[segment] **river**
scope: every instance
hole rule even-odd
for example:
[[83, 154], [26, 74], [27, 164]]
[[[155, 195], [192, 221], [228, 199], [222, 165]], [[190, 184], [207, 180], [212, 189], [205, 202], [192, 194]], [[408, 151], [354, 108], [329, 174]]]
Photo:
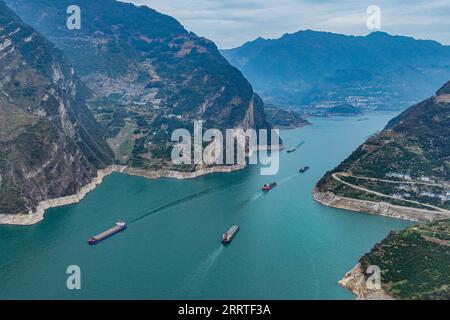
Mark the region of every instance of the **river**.
[[[404, 228], [412, 223], [395, 219], [328, 208], [313, 201], [310, 191], [323, 174], [337, 165], [371, 134], [383, 128], [393, 114], [369, 114], [368, 119], [356, 118], [311, 118], [313, 125], [299, 129], [283, 131], [282, 136], [288, 149], [305, 141], [294, 153], [280, 152], [280, 170], [276, 176], [261, 176], [258, 166], [250, 166], [242, 171], [209, 175], [191, 180], [158, 179], [154, 180], [117, 173], [107, 177], [103, 183], [78, 204], [47, 210], [44, 222], [28, 227], [0, 226], [0, 299], [292, 299], [353, 299], [352, 295], [336, 283], [357, 263], [360, 256], [369, 250], [391, 230]], [[128, 229], [95, 246], [87, 246], [87, 239], [109, 228], [120, 218], [129, 223]], [[81, 290], [68, 290], [66, 286], [66, 268], [75, 264], [81, 268]], [[220, 237], [232, 224], [239, 224], [241, 229], [232, 243], [224, 248], [220, 242]], [[278, 186], [265, 195], [260, 190], [262, 184], [277, 180]], [[312, 167], [304, 174], [297, 173], [301, 166]]]

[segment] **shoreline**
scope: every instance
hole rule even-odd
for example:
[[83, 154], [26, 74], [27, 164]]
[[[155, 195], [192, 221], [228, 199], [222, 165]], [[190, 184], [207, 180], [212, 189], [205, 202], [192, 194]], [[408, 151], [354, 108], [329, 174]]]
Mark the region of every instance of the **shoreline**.
[[171, 170], [158, 170], [150, 171], [142, 169], [132, 168], [126, 166], [114, 165], [108, 167], [97, 171], [97, 176], [89, 183], [84, 186], [75, 194], [67, 196], [41, 201], [38, 205], [35, 211], [27, 214], [0, 214], [0, 225], [30, 226], [40, 222], [44, 219], [45, 211], [49, 209], [78, 203], [90, 192], [103, 182], [104, 178], [114, 173], [123, 173], [131, 175], [144, 177], [150, 179], [166, 178], [183, 179], [193, 179], [205, 175], [215, 173], [228, 173], [244, 169], [247, 164], [240, 164], [229, 166], [208, 167], [192, 172], [186, 172]]
[[341, 285], [341, 286], [350, 291], [355, 295], [355, 300], [396, 300], [382, 289], [369, 289], [366, 284], [366, 279], [362, 267], [359, 262], [355, 267], [345, 274], [344, 278], [337, 282]]
[[274, 129], [283, 130], [292, 130], [306, 127], [311, 125], [313, 124], [309, 122], [307, 123], [300, 124], [296, 124], [285, 126], [274, 126]]
[[[338, 196], [331, 192], [321, 192], [314, 188], [312, 195], [314, 200], [319, 203], [326, 206], [349, 211], [366, 213], [376, 215], [405, 220], [422, 223], [427, 223], [442, 219], [450, 218], [439, 211], [433, 211], [424, 209], [412, 208], [394, 205], [384, 202], [377, 202], [350, 198]], [[354, 294], [356, 300], [396, 300], [390, 295], [383, 289], [369, 289], [366, 284], [366, 277], [360, 263], [358, 263], [337, 283]]]
[[120, 172], [130, 175], [144, 177], [150, 179], [167, 178], [171, 178], [180, 180], [189, 179], [193, 179], [205, 175], [215, 173], [228, 173], [244, 169], [247, 166], [244, 164], [237, 164], [239, 165], [224, 166], [212, 167], [208, 167], [191, 172], [186, 172], [171, 170], [160, 170], [150, 171], [143, 169], [126, 167]]
[[[443, 219], [447, 219], [450, 217], [439, 211], [433, 211], [424, 209], [412, 208], [394, 205], [384, 202], [377, 202], [350, 198], [338, 196], [331, 192], [320, 192], [315, 188], [312, 193], [313, 199], [317, 202], [323, 205], [339, 209], [356, 212], [360, 212], [399, 219], [423, 223], [427, 223]], [[388, 294], [383, 288], [377, 289], [369, 289], [366, 284], [366, 277], [360, 263], [358, 263], [351, 270], [347, 272], [343, 278], [338, 282], [341, 286], [350, 291], [354, 294], [356, 300], [395, 300], [395, 298]]]
[[[40, 202], [37, 206], [35, 211], [29, 213], [7, 214], [0, 214], [0, 225], [30, 226], [40, 222], [44, 219], [45, 211], [49, 209], [78, 203], [90, 192], [103, 182], [103, 179], [113, 173], [124, 173], [129, 175], [138, 176], [150, 179], [167, 178], [180, 179], [178, 180], [189, 179], [193, 179], [205, 175], [215, 173], [228, 173], [244, 169], [248, 164], [237, 164], [228, 166], [207, 167], [191, 172], [187, 172], [164, 169], [152, 171], [120, 165], [112, 165], [106, 168], [97, 171], [97, 176], [89, 183], [84, 186], [75, 194], [52, 199], [48, 199]], [[270, 150], [280, 150], [284, 149], [284, 145], [277, 144], [273, 146], [259, 146], [257, 151]]]
[[338, 196], [330, 192], [321, 192], [316, 189], [314, 189], [312, 193], [313, 199], [320, 204], [331, 207], [356, 212], [360, 212], [394, 218], [416, 222], [427, 223], [442, 219], [450, 218], [450, 217], [442, 212], [394, 205], [386, 202], [378, 202], [356, 199]]

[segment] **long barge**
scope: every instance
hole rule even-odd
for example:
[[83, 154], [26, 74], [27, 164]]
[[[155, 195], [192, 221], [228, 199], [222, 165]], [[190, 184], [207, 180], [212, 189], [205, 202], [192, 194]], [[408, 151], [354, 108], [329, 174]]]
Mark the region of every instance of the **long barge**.
[[126, 229], [127, 227], [126, 223], [122, 221], [118, 221], [115, 226], [95, 236], [88, 240], [88, 244], [90, 245], [94, 245]]

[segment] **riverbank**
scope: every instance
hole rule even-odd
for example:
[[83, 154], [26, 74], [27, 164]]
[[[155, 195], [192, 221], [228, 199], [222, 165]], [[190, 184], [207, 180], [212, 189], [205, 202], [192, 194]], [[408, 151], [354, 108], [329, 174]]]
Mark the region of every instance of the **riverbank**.
[[339, 281], [339, 284], [350, 291], [354, 294], [357, 300], [396, 300], [389, 295], [382, 289], [369, 289], [366, 283], [366, 279], [362, 268], [359, 262], [353, 269], [346, 273], [343, 279]]
[[[280, 160], [279, 172], [272, 176], [260, 176], [260, 167], [255, 165], [227, 174], [212, 174], [192, 179], [148, 179], [128, 174], [112, 174], [78, 204], [47, 210], [43, 221], [30, 227], [15, 227], [0, 225], [0, 280], [2, 284], [0, 299], [131, 299], [203, 300], [208, 299], [326, 299], [354, 299], [354, 295], [337, 283], [358, 262], [354, 252], [366, 252], [393, 230], [401, 230], [412, 224], [403, 220], [364, 214], [346, 214], [330, 207], [319, 205], [311, 198], [311, 191], [319, 178], [354, 150], [368, 134], [382, 128], [391, 116], [376, 116], [369, 121], [359, 123], [353, 119], [314, 119], [314, 125], [291, 131], [281, 132], [285, 146], [294, 146], [305, 140], [301, 150], [293, 153], [279, 152]], [[129, 230], [109, 239], [94, 249], [86, 244], [86, 240], [111, 226], [118, 220], [127, 221]], [[74, 262], [84, 270], [84, 289], [75, 292], [66, 289], [66, 268]], [[220, 243], [220, 235], [236, 223], [242, 228], [231, 248], [224, 248]], [[281, 182], [270, 193], [262, 195], [260, 188], [263, 184], [272, 181]], [[299, 167], [313, 164], [305, 175], [297, 175]], [[118, 288], [116, 280], [125, 274], [127, 278]], [[333, 243], [339, 238], [339, 245], [323, 245]], [[260, 237], [269, 232], [270, 236]]]
[[129, 167], [125, 167], [121, 172], [132, 175], [145, 177], [151, 179], [163, 178], [184, 179], [193, 179], [205, 175], [215, 173], [229, 173], [235, 171], [244, 169], [246, 166], [244, 163], [239, 165], [235, 165], [214, 167], [207, 167], [191, 172], [185, 172], [170, 170], [160, 170], [150, 171], [142, 169]]
[[[320, 192], [315, 188], [312, 194], [314, 200], [325, 206], [341, 209], [359, 212], [364, 212], [377, 215], [418, 222], [427, 223], [438, 220], [449, 218], [445, 213], [439, 211], [435, 211], [391, 205], [391, 203], [367, 201], [343, 197], [338, 196], [330, 192]], [[393, 300], [394, 298], [388, 294], [382, 289], [369, 289], [366, 284], [366, 278], [359, 262], [353, 269], [346, 273], [343, 279], [339, 281], [339, 284], [353, 293], [357, 300]]]
[[29, 226], [38, 223], [44, 219], [45, 211], [49, 209], [68, 205], [78, 203], [90, 192], [103, 182], [104, 178], [115, 172], [123, 173], [136, 176], [141, 176], [150, 179], [155, 179], [164, 177], [178, 179], [193, 179], [205, 175], [215, 173], [227, 173], [243, 169], [247, 166], [245, 164], [225, 166], [213, 167], [207, 167], [191, 172], [185, 172], [170, 170], [157, 170], [151, 171], [124, 166], [114, 165], [97, 171], [97, 176], [89, 183], [81, 188], [79, 192], [73, 195], [47, 200], [40, 202], [35, 211], [25, 214], [0, 214], [0, 224], [7, 225]]
[[316, 189], [314, 189], [312, 194], [315, 201], [316, 201], [323, 205], [335, 208], [358, 212], [362, 212], [400, 219], [417, 222], [422, 222], [426, 223], [438, 220], [450, 218], [450, 217], [443, 212], [423, 209], [406, 207], [394, 205], [386, 202], [376, 202], [356, 199], [338, 196], [330, 192], [320, 192]]
[[284, 126], [282, 125], [274, 125], [274, 129], [283, 130], [291, 130], [305, 127], [313, 124], [309, 123], [302, 123], [294, 124], [296, 123], [289, 125]]
[[[187, 172], [163, 169], [159, 170], [149, 170], [117, 165], [113, 165], [104, 169], [98, 170], [97, 175], [91, 182], [86, 185], [76, 194], [48, 200], [40, 202], [35, 211], [25, 214], [0, 214], [0, 224], [9, 225], [14, 225], [27, 226], [35, 224], [43, 220], [47, 209], [78, 203], [91, 191], [95, 189], [98, 185], [102, 183], [105, 177], [115, 172], [123, 173], [136, 176], [140, 176], [151, 179], [165, 178], [182, 179], [193, 179], [205, 175], [215, 173], [229, 173], [235, 171], [244, 169], [247, 164], [237, 164], [235, 165], [228, 165], [213, 167], [204, 167], [192, 172]], [[285, 146], [281, 144], [270, 146], [258, 146], [258, 151], [269, 150], [282, 150]]]

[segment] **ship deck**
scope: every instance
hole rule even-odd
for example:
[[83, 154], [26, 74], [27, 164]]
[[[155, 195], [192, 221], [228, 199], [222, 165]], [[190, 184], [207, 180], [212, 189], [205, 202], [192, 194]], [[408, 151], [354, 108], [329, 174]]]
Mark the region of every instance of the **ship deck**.
[[95, 239], [101, 239], [113, 234], [123, 229], [123, 227], [115, 226], [93, 237]]

